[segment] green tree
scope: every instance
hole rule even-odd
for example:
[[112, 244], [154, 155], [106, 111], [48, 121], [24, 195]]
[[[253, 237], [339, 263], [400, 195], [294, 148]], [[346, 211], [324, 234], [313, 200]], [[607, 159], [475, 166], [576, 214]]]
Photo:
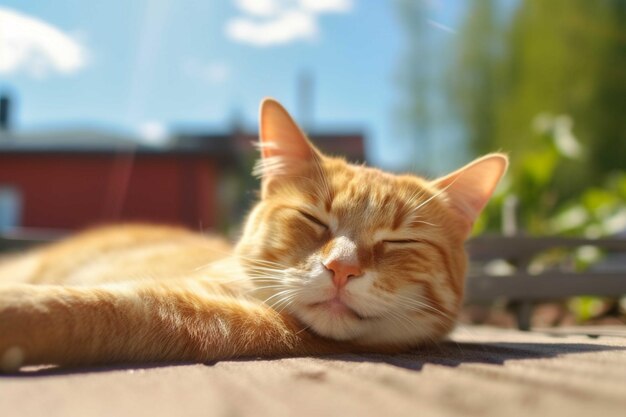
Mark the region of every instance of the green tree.
[[424, 2], [411, 0], [396, 0], [397, 13], [400, 23], [405, 34], [405, 51], [400, 63], [400, 69], [396, 75], [398, 84], [401, 90], [400, 101], [396, 113], [401, 137], [406, 138], [407, 153], [412, 156], [413, 164], [419, 166], [422, 171], [433, 171], [432, 162], [435, 152], [432, 136], [433, 125], [437, 122], [433, 97], [441, 90], [440, 78], [434, 66], [436, 59], [435, 42], [433, 30], [427, 24], [427, 9]]
[[495, 0], [477, 0], [469, 8], [455, 45], [456, 51], [448, 78], [448, 90], [453, 107], [466, 128], [468, 142], [472, 151], [477, 154], [483, 154], [494, 150], [499, 97], [502, 93], [500, 69], [503, 59], [502, 25], [498, 18]]
[[474, 152], [480, 153], [497, 148], [512, 152], [513, 164], [540, 143], [530, 127], [539, 114], [568, 115], [574, 119], [574, 133], [588, 151], [584, 159], [564, 165], [556, 174], [555, 185], [567, 196], [574, 195], [590, 184], [599, 182], [609, 172], [626, 168], [626, 125], [623, 114], [626, 103], [626, 35], [623, 28], [626, 23], [626, 2], [622, 0], [589, 1], [585, 0], [527, 0], [519, 2], [511, 14], [504, 13], [505, 1], [482, 0], [471, 3], [456, 46], [457, 65], [453, 69], [457, 82], [449, 84], [448, 92], [467, 131]]

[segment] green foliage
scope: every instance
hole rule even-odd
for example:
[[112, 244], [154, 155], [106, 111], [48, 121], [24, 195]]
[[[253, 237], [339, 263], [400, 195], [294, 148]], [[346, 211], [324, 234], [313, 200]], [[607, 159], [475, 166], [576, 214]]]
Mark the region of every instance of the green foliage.
[[[479, 233], [486, 230], [499, 231], [504, 206], [514, 196], [518, 204], [518, 213], [522, 229], [526, 234], [541, 235], [583, 236], [591, 238], [613, 235], [626, 230], [626, 171], [617, 171], [606, 177], [602, 185], [588, 187], [574, 197], [565, 196], [555, 185], [554, 180], [560, 170], [581, 159], [585, 152], [563, 126], [568, 124], [568, 119], [563, 117], [550, 118], [543, 115], [537, 146], [526, 151], [477, 223], [474, 232]], [[567, 264], [576, 271], [584, 271], [603, 259], [603, 253], [597, 247], [587, 246], [572, 252], [556, 249], [542, 255], [532, 263], [542, 269]], [[573, 297], [567, 305], [580, 323], [595, 318], [607, 301], [596, 297]]]
[[606, 177], [601, 186], [590, 186], [575, 195], [571, 196], [558, 187], [556, 179], [560, 176], [570, 175], [572, 167], [576, 167], [585, 156], [587, 152], [571, 134], [572, 122], [565, 116], [551, 117], [544, 115], [536, 119], [537, 132], [533, 142], [537, 144], [520, 155], [518, 163], [514, 164], [509, 174], [478, 223], [475, 232], [481, 232], [486, 230], [497, 231], [501, 230], [501, 214], [507, 201], [513, 196], [517, 199], [519, 224], [524, 232], [534, 235], [547, 235], [551, 234], [596, 237], [611, 235], [626, 229], [626, 171], [616, 171]]
[[583, 235], [590, 237], [596, 237], [612, 235], [626, 230], [626, 172], [617, 172], [606, 180], [603, 188], [591, 187], [587, 189], [577, 198], [564, 203], [550, 220], [548, 230], [554, 234]]
[[[505, 0], [476, 0], [468, 3], [460, 30], [454, 43], [454, 58], [445, 88], [446, 98], [464, 128], [472, 154], [478, 155], [497, 150], [509, 152], [512, 164], [509, 174], [475, 226], [475, 233], [486, 231], [498, 232], [502, 230], [502, 214], [512, 201], [517, 201], [519, 225], [522, 232], [534, 235], [608, 236], [626, 230], [626, 88], [626, 0], [526, 0], [513, 3]], [[547, 254], [540, 262], [553, 265], [566, 260], [578, 270], [583, 270], [599, 260], [603, 255], [593, 248], [581, 248], [573, 254], [558, 252]], [[599, 301], [595, 298], [577, 297], [570, 306], [581, 320], [593, 317]]]
[[476, 0], [469, 5], [455, 44], [455, 59], [446, 93], [466, 131], [473, 152], [477, 155], [499, 149], [510, 153], [512, 164], [508, 179], [477, 224], [476, 231], [501, 229], [501, 209], [513, 194], [519, 201], [519, 224], [525, 232], [536, 235], [559, 234], [598, 236], [614, 233], [624, 226], [624, 170], [626, 166], [626, 125], [623, 114], [626, 103], [626, 74], [619, 68], [626, 68], [626, 38], [623, 28], [626, 23], [626, 2], [622, 0], [525, 0], [510, 8], [511, 2], [496, 0]]
[[[626, 128], [623, 111], [626, 106], [626, 73], [621, 69], [626, 67], [626, 2], [622, 0], [589, 1], [585, 0], [527, 0], [518, 2], [512, 12], [506, 7], [510, 2], [491, 0], [479, 0], [471, 2], [456, 42], [456, 62], [451, 68], [451, 82], [447, 86], [448, 96], [465, 128], [474, 153], [479, 154], [500, 149], [511, 152], [514, 169], [528, 173], [531, 183], [544, 180], [554, 161], [549, 154], [527, 156], [528, 149], [546, 145], [542, 136], [530, 134], [529, 127], [538, 113], [569, 114], [576, 122], [576, 135], [587, 150], [585, 157], [568, 164], [570, 171], [565, 177], [558, 172], [551, 180], [564, 195], [574, 196], [589, 186], [600, 184], [609, 173], [626, 168]], [[537, 172], [518, 167], [518, 164], [531, 164]], [[532, 162], [525, 162], [526, 156], [539, 159]]]
[[576, 312], [576, 317], [579, 322], [584, 322], [594, 318], [601, 312], [604, 306], [603, 300], [597, 297], [590, 297], [576, 297], [570, 300], [570, 302], [568, 303], [570, 310]]

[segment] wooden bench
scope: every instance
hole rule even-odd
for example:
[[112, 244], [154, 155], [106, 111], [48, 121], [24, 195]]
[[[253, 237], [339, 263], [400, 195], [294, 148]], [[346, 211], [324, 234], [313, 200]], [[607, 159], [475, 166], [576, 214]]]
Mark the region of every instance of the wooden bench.
[[37, 245], [54, 242], [69, 234], [67, 232], [54, 229], [17, 229], [15, 231], [0, 233], [0, 254], [7, 252], [23, 250]]
[[[515, 305], [518, 327], [522, 330], [529, 330], [533, 303], [538, 301], [553, 300], [582, 295], [619, 297], [626, 294], [626, 239], [613, 238], [595, 239], [551, 237], [537, 237], [517, 236], [513, 237], [493, 236], [481, 236], [468, 241], [467, 247], [473, 266], [466, 282], [466, 303], [488, 303], [498, 299], [506, 299]], [[590, 246], [600, 249], [608, 255], [622, 254], [624, 261], [619, 270], [603, 269], [594, 266], [585, 271], [579, 272], [569, 269], [549, 269], [533, 274], [528, 268], [534, 258], [548, 250], [560, 248], [573, 250], [585, 246]], [[509, 275], [489, 275], [484, 268], [487, 263], [495, 260], [505, 260], [515, 268]]]

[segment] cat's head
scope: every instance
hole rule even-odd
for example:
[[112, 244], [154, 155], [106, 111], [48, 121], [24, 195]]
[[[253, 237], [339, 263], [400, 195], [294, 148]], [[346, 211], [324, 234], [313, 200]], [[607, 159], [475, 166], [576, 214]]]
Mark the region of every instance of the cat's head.
[[499, 154], [487, 155], [444, 177], [431, 181], [412, 175], [395, 175], [372, 168], [348, 164], [342, 159], [322, 155], [308, 140], [283, 107], [269, 98], [261, 104], [260, 127], [261, 159], [256, 169], [262, 181], [261, 199], [249, 215], [237, 252], [249, 274], [256, 282], [258, 295], [277, 310], [287, 311], [312, 331], [324, 337], [366, 344], [388, 344], [411, 345], [441, 338], [453, 327], [462, 301], [466, 263], [464, 244], [474, 221], [488, 200], [507, 166], [507, 158]]

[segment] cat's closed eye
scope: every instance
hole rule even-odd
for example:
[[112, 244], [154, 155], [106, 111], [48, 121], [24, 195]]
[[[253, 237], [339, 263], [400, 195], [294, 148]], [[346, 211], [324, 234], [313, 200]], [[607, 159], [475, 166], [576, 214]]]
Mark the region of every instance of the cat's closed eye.
[[422, 241], [418, 239], [387, 239], [382, 241], [384, 242], [382, 243], [395, 244], [407, 244], [422, 243]]
[[317, 225], [322, 227], [327, 230], [329, 229], [328, 225], [323, 222], [314, 216], [308, 213], [301, 210], [297, 211], [305, 218], [311, 222]]

